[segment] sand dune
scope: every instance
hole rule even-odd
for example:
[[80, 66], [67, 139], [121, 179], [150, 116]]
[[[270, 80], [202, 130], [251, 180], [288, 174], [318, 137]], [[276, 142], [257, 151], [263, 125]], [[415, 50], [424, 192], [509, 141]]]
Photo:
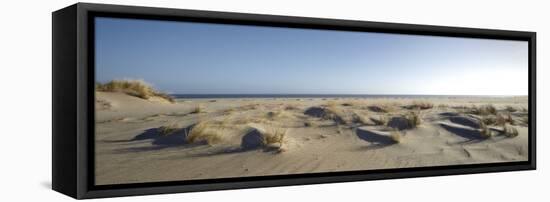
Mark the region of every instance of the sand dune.
[[[225, 99], [207, 99], [179, 100], [174, 103], [163, 102], [155, 99], [142, 99], [121, 93], [96, 92], [96, 184], [111, 184], [272, 175], [430, 166], [519, 161], [527, 161], [528, 151], [526, 116], [527, 97], [499, 98], [437, 98], [417, 100], [400, 98], [386, 99], [329, 98]], [[517, 129], [518, 134], [515, 138], [504, 133], [501, 122]], [[480, 110], [488, 104], [496, 108], [495, 114], [484, 114], [492, 110]], [[419, 118], [418, 123], [409, 121], [412, 113]], [[483, 126], [487, 127], [488, 133], [481, 133]], [[195, 136], [193, 142], [190, 141], [190, 134]]]

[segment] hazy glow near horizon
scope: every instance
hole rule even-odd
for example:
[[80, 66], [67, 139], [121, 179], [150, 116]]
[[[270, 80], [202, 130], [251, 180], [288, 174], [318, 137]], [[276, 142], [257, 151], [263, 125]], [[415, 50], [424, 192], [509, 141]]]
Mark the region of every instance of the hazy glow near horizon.
[[96, 18], [95, 49], [96, 78], [99, 83], [117, 79], [143, 79], [162, 91], [185, 94], [410, 94], [463, 95], [528, 95], [528, 42], [521, 41], [478, 39], [337, 31], [197, 23], [109, 18]]

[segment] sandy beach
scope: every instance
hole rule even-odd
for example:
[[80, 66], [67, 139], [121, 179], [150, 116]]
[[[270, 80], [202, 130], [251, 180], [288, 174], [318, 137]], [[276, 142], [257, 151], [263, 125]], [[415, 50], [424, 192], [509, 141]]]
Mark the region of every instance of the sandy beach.
[[118, 92], [96, 92], [95, 176], [97, 185], [256, 176], [415, 167], [502, 162], [524, 161], [528, 159], [527, 97], [444, 97], [422, 98], [227, 98], [219, 99], [177, 99], [173, 103], [156, 96], [144, 99]]

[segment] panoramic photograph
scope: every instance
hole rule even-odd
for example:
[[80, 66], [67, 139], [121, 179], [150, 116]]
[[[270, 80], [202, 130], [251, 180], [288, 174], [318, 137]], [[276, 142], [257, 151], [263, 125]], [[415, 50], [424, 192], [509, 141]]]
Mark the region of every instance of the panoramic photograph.
[[521, 41], [311, 29], [96, 17], [95, 22], [95, 166], [95, 185], [104, 185], [318, 173], [528, 161], [528, 119], [528, 42]]

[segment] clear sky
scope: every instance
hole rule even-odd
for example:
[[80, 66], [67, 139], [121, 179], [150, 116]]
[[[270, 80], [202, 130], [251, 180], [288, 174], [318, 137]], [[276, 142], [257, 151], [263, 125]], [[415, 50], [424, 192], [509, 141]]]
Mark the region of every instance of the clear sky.
[[158, 89], [169, 93], [190, 94], [426, 94], [449, 95], [528, 95], [528, 42], [495, 40], [374, 33], [231, 25], [110, 18], [96, 18], [96, 78], [99, 83], [117, 79], [143, 79]]

